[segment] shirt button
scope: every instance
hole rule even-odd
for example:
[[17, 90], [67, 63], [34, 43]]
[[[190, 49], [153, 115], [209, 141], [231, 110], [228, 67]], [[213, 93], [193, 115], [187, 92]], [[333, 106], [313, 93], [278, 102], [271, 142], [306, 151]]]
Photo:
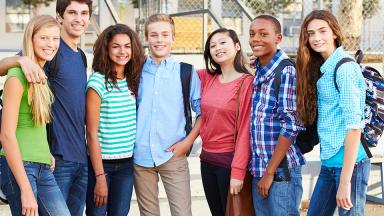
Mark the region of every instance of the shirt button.
[[155, 114], [156, 110], [156, 109], [154, 109], [153, 111]]
[[159, 94], [157, 93], [159, 92], [155, 91], [155, 95]]

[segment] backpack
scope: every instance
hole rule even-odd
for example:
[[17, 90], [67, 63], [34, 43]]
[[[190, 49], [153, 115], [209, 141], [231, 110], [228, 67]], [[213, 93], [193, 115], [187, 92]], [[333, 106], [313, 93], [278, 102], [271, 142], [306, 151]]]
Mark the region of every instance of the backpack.
[[[314, 146], [318, 144], [319, 143], [319, 139], [317, 131], [317, 113], [315, 119], [314, 124], [307, 126], [305, 131], [300, 131], [296, 138], [296, 144], [302, 154], [305, 154], [313, 150]], [[280, 86], [281, 82], [281, 74], [283, 70], [286, 66], [291, 66], [295, 67], [295, 63], [290, 59], [285, 59], [280, 62], [280, 63], [275, 69], [275, 77], [274, 84], [275, 96], [278, 100]]]
[[[363, 76], [367, 87], [366, 91], [365, 112], [365, 126], [362, 132], [361, 137], [361, 141], [366, 152], [369, 158], [373, 157], [368, 147], [376, 147], [381, 136], [382, 136], [384, 128], [384, 80], [379, 71], [374, 68], [367, 66], [362, 66], [361, 62], [363, 58], [363, 52], [360, 50], [358, 50], [355, 55], [356, 61], [361, 67]], [[338, 68], [343, 64], [347, 62], [356, 62], [351, 58], [347, 57], [340, 60], [337, 64], [334, 71], [334, 84], [337, 91], [340, 92], [336, 82], [336, 76]]]
[[[189, 97], [190, 99], [190, 91], [192, 72], [192, 65], [187, 63], [181, 62], [180, 63], [180, 77], [182, 88], [183, 99], [184, 109], [185, 121], [186, 119], [185, 130], [187, 136], [191, 131], [192, 129], [192, 116], [190, 102]], [[187, 154], [187, 156], [189, 156], [191, 152], [192, 148], [192, 145]]]
[[[56, 78], [60, 65], [60, 63], [58, 55], [60, 55], [60, 54], [58, 51], [51, 61], [46, 62], [46, 63], [43, 68], [43, 69], [48, 77], [48, 80], [53, 80]], [[47, 139], [50, 146], [52, 143], [52, 122], [46, 125]], [[83, 63], [86, 69], [87, 69], [87, 61], [85, 53], [79, 48], [78, 49], [79, 53], [80, 52]], [[54, 89], [50, 85], [52, 93], [54, 93]]]

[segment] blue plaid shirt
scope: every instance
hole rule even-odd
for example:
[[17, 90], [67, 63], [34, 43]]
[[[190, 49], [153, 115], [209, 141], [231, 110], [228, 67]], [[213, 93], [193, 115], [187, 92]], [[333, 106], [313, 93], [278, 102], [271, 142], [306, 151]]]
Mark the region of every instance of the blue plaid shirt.
[[251, 145], [252, 155], [250, 163], [250, 170], [253, 176], [258, 177], [262, 177], [271, 158], [277, 143], [280, 134], [291, 140], [292, 144], [286, 154], [289, 168], [305, 164], [305, 160], [295, 142], [298, 132], [305, 129], [296, 115], [296, 80], [295, 75], [296, 71], [294, 67], [290, 66], [285, 67], [281, 73], [281, 83], [279, 91], [279, 97], [276, 101], [274, 86], [274, 77], [275, 73], [274, 69], [278, 66], [280, 61], [289, 57], [279, 49], [270, 62], [264, 67], [259, 64], [258, 60], [256, 60], [256, 71], [253, 86], [252, 106], [251, 115]]

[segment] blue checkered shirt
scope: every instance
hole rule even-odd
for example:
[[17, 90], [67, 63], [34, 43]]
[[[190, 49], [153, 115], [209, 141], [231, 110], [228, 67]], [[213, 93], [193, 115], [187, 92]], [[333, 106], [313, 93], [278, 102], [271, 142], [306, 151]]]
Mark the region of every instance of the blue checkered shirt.
[[347, 131], [353, 129], [364, 129], [364, 118], [365, 96], [366, 86], [362, 71], [358, 64], [354, 62], [348, 62], [341, 65], [337, 71], [336, 82], [340, 93], [336, 90], [334, 82], [334, 70], [338, 62], [343, 58], [350, 57], [346, 52], [344, 52], [342, 47], [338, 47], [320, 68], [321, 73], [323, 74], [317, 83], [318, 99], [318, 131], [320, 143], [320, 157], [322, 161], [330, 158], [338, 152], [344, 144]]
[[274, 81], [275, 69], [283, 59], [289, 58], [283, 51], [279, 50], [269, 63], [264, 67], [259, 64], [258, 60], [256, 60], [256, 71], [253, 87], [251, 119], [251, 145], [252, 155], [250, 163], [250, 170], [253, 176], [258, 177], [262, 177], [267, 165], [271, 158], [277, 143], [280, 134], [291, 140], [292, 144], [286, 154], [289, 168], [296, 167], [305, 164], [305, 160], [295, 142], [298, 133], [305, 129], [296, 115], [296, 80], [295, 75], [296, 71], [294, 67], [290, 66], [285, 67], [281, 73], [281, 82], [277, 101], [275, 96]]

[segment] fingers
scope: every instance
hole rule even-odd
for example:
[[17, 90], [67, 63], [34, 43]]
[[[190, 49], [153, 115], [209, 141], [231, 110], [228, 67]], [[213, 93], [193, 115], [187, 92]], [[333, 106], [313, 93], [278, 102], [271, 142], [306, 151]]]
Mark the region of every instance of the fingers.
[[19, 63], [23, 71], [28, 82], [33, 83], [45, 83], [45, 82], [47, 78], [44, 72], [40, 66], [31, 60], [27, 57], [22, 57], [19, 61]]
[[50, 168], [51, 172], [53, 172], [55, 168], [55, 159], [52, 155], [51, 157], [51, 163]]
[[267, 197], [269, 193], [269, 189], [265, 187], [259, 185], [258, 187], [258, 191], [261, 196], [265, 198], [266, 197]]
[[38, 214], [38, 209], [37, 205], [32, 205], [30, 206], [23, 206], [22, 209], [22, 215], [29, 216], [37, 216]]
[[95, 194], [94, 197], [94, 202], [96, 207], [99, 208], [100, 208], [107, 203], [107, 198], [106, 196], [102, 196]]
[[235, 186], [231, 186], [230, 189], [230, 193], [233, 195], [238, 195], [236, 194], [240, 193], [242, 186], [241, 185], [237, 185]]
[[350, 199], [348, 198], [338, 198], [336, 199], [338, 207], [342, 208], [346, 210], [350, 210], [353, 206], [353, 205]]
[[169, 152], [173, 152], [175, 150], [176, 146], [176, 144], [173, 145], [166, 150]]

